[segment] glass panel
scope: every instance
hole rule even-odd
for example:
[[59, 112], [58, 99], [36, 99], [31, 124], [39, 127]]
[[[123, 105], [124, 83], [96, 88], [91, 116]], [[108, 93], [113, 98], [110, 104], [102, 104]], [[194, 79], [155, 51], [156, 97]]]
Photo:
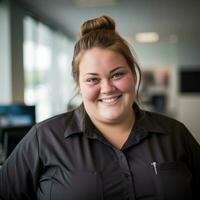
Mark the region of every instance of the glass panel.
[[36, 21], [29, 17], [25, 17], [24, 22], [24, 60], [25, 82], [25, 103], [28, 105], [36, 105], [36, 120], [40, 121], [45, 119], [56, 114], [64, 112], [67, 110], [67, 105], [69, 101], [73, 94], [73, 89], [72, 85], [74, 85], [73, 80], [71, 76], [71, 62], [73, 47], [73, 42], [69, 40], [66, 36], [60, 33], [53, 30], [47, 26], [41, 23]]

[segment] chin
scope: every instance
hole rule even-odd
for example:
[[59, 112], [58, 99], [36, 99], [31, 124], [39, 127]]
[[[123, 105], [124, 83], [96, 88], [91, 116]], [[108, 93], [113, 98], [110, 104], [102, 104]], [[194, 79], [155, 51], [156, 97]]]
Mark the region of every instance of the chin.
[[112, 123], [121, 121], [123, 118], [123, 116], [118, 114], [114, 114], [110, 115], [112, 114], [107, 115], [103, 114], [105, 115], [101, 115], [102, 122], [103, 121], [104, 121], [108, 123]]

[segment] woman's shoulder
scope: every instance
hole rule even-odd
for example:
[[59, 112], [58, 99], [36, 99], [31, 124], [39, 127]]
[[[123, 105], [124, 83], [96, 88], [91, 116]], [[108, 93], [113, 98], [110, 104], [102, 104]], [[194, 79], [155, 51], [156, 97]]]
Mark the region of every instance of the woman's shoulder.
[[35, 126], [40, 129], [43, 128], [51, 127], [52, 125], [52, 127], [58, 124], [59, 125], [64, 125], [66, 120], [70, 118], [73, 114], [72, 110], [71, 112], [66, 112], [58, 114], [48, 118], [36, 123]]
[[181, 131], [185, 130], [186, 131], [187, 129], [183, 122], [182, 122], [175, 118], [166, 114], [160, 113], [149, 111], [144, 111], [144, 119], [147, 124], [149, 124], [150, 127], [154, 127], [154, 128], [162, 130], [169, 133], [170, 132], [176, 131]]
[[158, 120], [163, 121], [168, 121], [174, 123], [182, 124], [182, 122], [181, 122], [173, 116], [170, 116], [170, 115], [166, 113], [162, 113], [150, 111], [145, 110], [144, 112], [145, 112], [146, 117], [147, 117]]
[[83, 112], [81, 107], [79, 107], [75, 109], [70, 111], [59, 114], [42, 121], [35, 124], [34, 127], [37, 132], [55, 132], [53, 133], [63, 132], [67, 129], [68, 129], [72, 127], [76, 127], [80, 124], [84, 117], [82, 114]]

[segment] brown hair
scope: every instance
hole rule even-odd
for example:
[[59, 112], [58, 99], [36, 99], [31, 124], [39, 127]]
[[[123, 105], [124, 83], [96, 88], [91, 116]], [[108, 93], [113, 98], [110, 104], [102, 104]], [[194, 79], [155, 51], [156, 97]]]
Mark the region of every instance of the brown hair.
[[[79, 83], [79, 64], [82, 56], [85, 51], [94, 47], [96, 47], [104, 49], [109, 49], [119, 53], [124, 56], [136, 80], [138, 81], [137, 96], [138, 98], [138, 92], [141, 80], [141, 71], [139, 66], [129, 47], [128, 43], [115, 31], [115, 24], [114, 20], [110, 17], [106, 16], [100, 16], [102, 17], [95, 18], [87, 21], [83, 23], [81, 27], [80, 38], [76, 43], [74, 49], [74, 54], [72, 62], [72, 74], [78, 89]], [[136, 72], [137, 70], [138, 74]]]

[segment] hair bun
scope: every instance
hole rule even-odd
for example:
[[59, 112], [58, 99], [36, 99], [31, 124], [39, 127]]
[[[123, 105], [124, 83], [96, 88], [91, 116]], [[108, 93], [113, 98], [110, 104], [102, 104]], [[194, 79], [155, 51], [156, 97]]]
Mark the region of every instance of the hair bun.
[[101, 29], [115, 31], [115, 24], [114, 20], [110, 17], [106, 16], [100, 16], [102, 17], [95, 18], [87, 21], [82, 24], [81, 29], [80, 36], [82, 37], [88, 33], [95, 30], [103, 30]]

